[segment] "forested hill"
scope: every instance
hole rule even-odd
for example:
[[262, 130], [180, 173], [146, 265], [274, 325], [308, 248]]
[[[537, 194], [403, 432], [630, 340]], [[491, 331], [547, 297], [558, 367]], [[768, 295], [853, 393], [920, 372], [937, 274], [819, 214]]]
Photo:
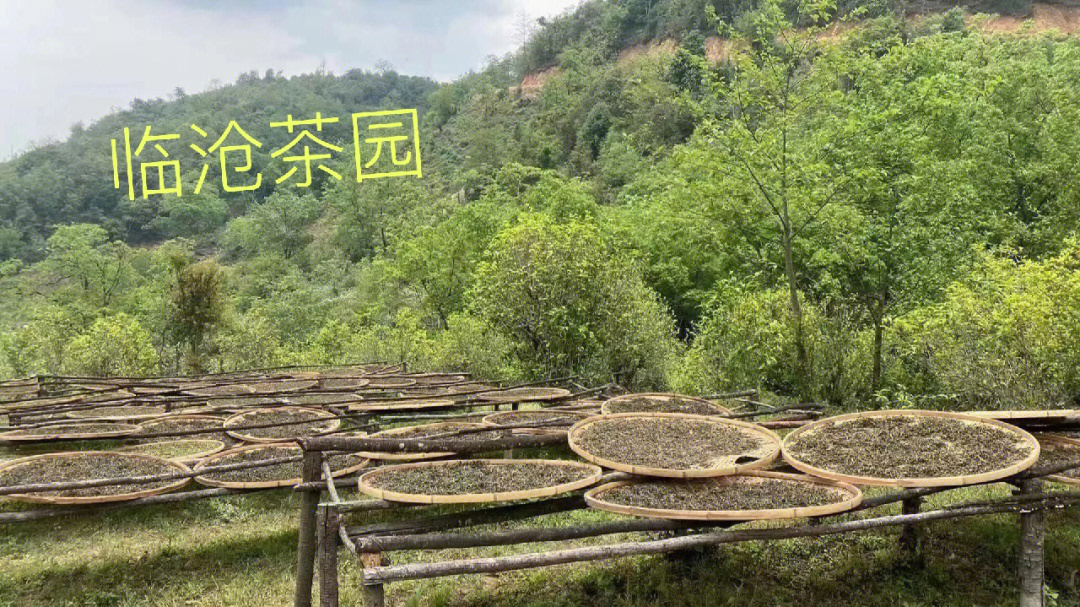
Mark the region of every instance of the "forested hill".
[[[405, 360], [415, 368], [461, 368], [502, 380], [575, 374], [590, 382], [700, 393], [755, 386], [785, 398], [818, 400], [840, 406], [1044, 407], [1080, 395], [1080, 63], [1076, 14], [1058, 5], [979, 6], [1020, 15], [990, 19], [960, 8], [910, 15], [933, 6], [882, 2], [665, 0], [595, 0], [541, 25], [520, 50], [445, 85], [388, 72], [282, 77], [252, 73], [218, 90], [144, 102], [0, 166], [0, 376], [48, 372], [151, 374], [363, 360]], [[350, 155], [325, 161], [343, 180], [318, 170], [310, 188], [274, 185], [283, 168], [269, 156], [290, 138], [271, 121], [408, 107], [419, 108], [424, 176], [357, 182]], [[192, 196], [197, 156], [180, 145], [185, 195], [134, 199], [113, 187], [108, 143], [125, 128], [191, 133], [190, 124], [218, 134], [233, 119], [264, 143], [251, 162], [265, 173], [257, 191], [227, 193], [212, 185]], [[350, 133], [330, 128], [321, 136], [345, 147]]]

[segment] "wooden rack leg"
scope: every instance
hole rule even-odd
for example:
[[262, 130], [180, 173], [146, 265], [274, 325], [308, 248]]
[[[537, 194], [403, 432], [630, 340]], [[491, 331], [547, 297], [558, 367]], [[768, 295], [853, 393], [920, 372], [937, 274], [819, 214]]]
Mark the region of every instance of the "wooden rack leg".
[[[300, 514], [298, 532], [296, 587], [294, 599], [294, 607], [312, 607], [312, 589], [316, 543], [316, 515], [321, 492], [317, 490], [309, 490], [301, 493]], [[302, 482], [316, 482], [320, 479], [322, 455], [320, 451], [305, 452], [302, 467]]]
[[338, 554], [338, 536], [339, 516], [337, 510], [331, 506], [320, 506], [317, 518], [318, 530], [319, 571], [320, 601], [320, 607], [339, 607]]
[[[899, 545], [901, 552], [906, 556], [915, 556], [918, 551], [918, 528], [914, 525], [904, 525], [901, 530]], [[913, 497], [902, 500], [902, 514], [906, 515], [919, 514], [923, 499], [920, 497]]]
[[[1020, 607], [1044, 607], [1044, 541], [1045, 523], [1043, 510], [1020, 512], [1020, 528], [1021, 532], [1018, 570], [1020, 585]], [[1041, 482], [1034, 479], [1023, 481], [1019, 492], [1024, 494], [1039, 493]]]
[[[384, 607], [385, 595], [383, 583], [376, 583], [362, 585], [363, 593], [363, 603], [364, 607]], [[383, 553], [364, 553], [360, 555], [362, 567], [366, 569], [370, 567], [378, 567], [384, 564]]]

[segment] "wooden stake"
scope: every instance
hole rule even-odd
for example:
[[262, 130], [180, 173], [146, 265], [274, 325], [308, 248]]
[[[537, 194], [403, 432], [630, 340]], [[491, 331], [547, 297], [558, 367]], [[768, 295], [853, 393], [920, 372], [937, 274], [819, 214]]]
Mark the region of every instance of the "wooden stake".
[[[1019, 607], [1044, 607], [1044, 536], [1045, 528], [1044, 511], [1040, 509], [1020, 510], [1020, 526], [1021, 530], [1018, 572], [1020, 584]], [[1019, 493], [1030, 494], [1039, 492], [1041, 481], [1032, 479], [1021, 482]]]
[[[901, 553], [908, 557], [914, 557], [918, 551], [918, 530], [916, 526], [910, 524], [902, 526], [899, 542], [899, 546]], [[915, 496], [906, 498], [901, 501], [903, 515], [913, 515], [919, 513], [923, 500], [921, 497]]]
[[[317, 508], [321, 495], [317, 490], [301, 493], [299, 518], [296, 587], [293, 607], [312, 607], [312, 588], [315, 553]], [[302, 479], [306, 482], [317, 482], [320, 476], [322, 456], [321, 452], [305, 452], [302, 467]]]
[[318, 539], [319, 565], [320, 607], [339, 607], [338, 558], [338, 536], [339, 516], [334, 506], [320, 505], [318, 509]]

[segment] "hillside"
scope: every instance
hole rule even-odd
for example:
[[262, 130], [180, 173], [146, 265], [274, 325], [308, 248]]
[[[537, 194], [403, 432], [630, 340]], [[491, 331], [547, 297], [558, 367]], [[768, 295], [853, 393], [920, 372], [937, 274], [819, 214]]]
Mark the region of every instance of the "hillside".
[[[416, 368], [463, 368], [499, 380], [579, 374], [593, 381], [700, 393], [753, 385], [786, 398], [815, 399], [840, 408], [870, 402], [982, 408], [1074, 399], [1080, 391], [1076, 256], [1080, 125], [1080, 45], [1070, 32], [1077, 9], [1045, 4], [1013, 6], [1011, 13], [1033, 15], [1033, 26], [1021, 26], [1017, 17], [865, 7], [851, 23], [836, 21], [859, 6], [763, 4], [730, 12], [720, 37], [700, 0], [640, 2], [594, 1], [543, 25], [521, 50], [446, 85], [390, 72], [283, 77], [251, 73], [218, 90], [143, 102], [0, 166], [0, 376], [50, 372], [152, 374], [351, 360], [406, 360]], [[108, 143], [126, 127], [188, 132], [190, 123], [219, 133], [234, 119], [264, 144], [251, 159], [266, 175], [255, 190], [135, 199], [113, 187]], [[293, 136], [268, 124], [286, 118], [418, 107], [424, 177], [356, 181], [349, 157], [332, 157], [316, 175], [310, 188], [292, 187], [272, 154]], [[322, 133], [328, 142], [348, 146], [350, 132], [339, 123]], [[195, 151], [179, 146], [181, 164], [196, 161]], [[193, 168], [181, 176], [187, 189], [200, 178]]]

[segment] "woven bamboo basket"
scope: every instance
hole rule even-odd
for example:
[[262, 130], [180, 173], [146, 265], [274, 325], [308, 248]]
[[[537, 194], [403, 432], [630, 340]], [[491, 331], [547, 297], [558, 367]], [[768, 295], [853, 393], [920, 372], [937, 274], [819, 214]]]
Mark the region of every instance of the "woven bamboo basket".
[[430, 400], [413, 400], [376, 402], [353, 404], [348, 406], [348, 410], [352, 412], [375, 412], [398, 411], [408, 411], [451, 408], [455, 406], [455, 401], [447, 399], [434, 399]]
[[571, 395], [570, 391], [565, 389], [549, 387], [522, 387], [503, 390], [494, 390], [478, 394], [477, 398], [484, 401], [494, 403], [537, 402], [542, 402], [560, 399]]
[[212, 439], [184, 439], [166, 440], [119, 448], [112, 450], [119, 453], [136, 453], [152, 455], [143, 451], [154, 448], [182, 443], [197, 442], [206, 445], [204, 449], [186, 456], [166, 458], [186, 465], [193, 465], [207, 457], [223, 451], [226, 446], [223, 441]]
[[108, 431], [80, 432], [76, 429], [80, 426], [86, 426], [90, 423], [64, 423], [23, 430], [15, 430], [0, 434], [0, 443], [64, 441], [91, 440], [121, 438], [132, 436], [140, 431], [141, 425], [114, 422], [93, 422], [93, 425], [106, 425], [116, 428]]
[[1050, 410], [987, 410], [964, 412], [970, 415], [1017, 423], [1048, 421], [1062, 421], [1072, 418], [1080, 418], [1080, 409], [1054, 409]]
[[680, 520], [730, 521], [770, 520], [824, 516], [849, 511], [861, 504], [863, 497], [861, 490], [854, 485], [812, 477], [807, 475], [765, 471], [754, 471], [712, 478], [707, 481], [721, 483], [751, 482], [755, 479], [773, 479], [822, 486], [835, 491], [839, 498], [836, 502], [815, 506], [751, 510], [684, 510], [631, 506], [605, 501], [605, 494], [622, 487], [654, 481], [619, 481], [608, 483], [592, 489], [585, 494], [585, 500], [590, 507], [597, 509], [620, 514], [641, 517]]
[[732, 414], [730, 410], [711, 401], [697, 397], [671, 393], [638, 393], [618, 396], [603, 402], [601, 408], [601, 414], [614, 414], [630, 412], [662, 412], [658, 411], [636, 410], [632, 411], [623, 407], [636, 400], [643, 400], [661, 402], [677, 400], [712, 410], [710, 413], [691, 413], [694, 414], [723, 416]]
[[[84, 505], [127, 501], [161, 494], [177, 490], [187, 485], [191, 478], [184, 478], [157, 488], [131, 491], [126, 493], [96, 496], [52, 496], [32, 494], [15, 494], [4, 496], [13, 500], [34, 503], [56, 505]], [[189, 472], [190, 470], [186, 465], [166, 459], [142, 454], [127, 453], [123, 454], [105, 451], [73, 451], [43, 454], [13, 460], [0, 465], [0, 476], [5, 471], [32, 461], [47, 459], [55, 459], [75, 457], [121, 457], [164, 464], [174, 468], [176, 472]], [[41, 482], [50, 482], [44, 478]], [[130, 485], [133, 489], [138, 485]]]
[[[565, 460], [511, 459], [474, 459], [470, 460], [453, 460], [400, 464], [378, 468], [361, 475], [358, 482], [360, 491], [375, 498], [399, 502], [422, 504], [454, 504], [499, 502], [542, 498], [572, 491], [593, 485], [600, 480], [603, 471], [598, 466]], [[457, 494], [415, 494], [398, 492], [376, 488], [370, 483], [378, 476], [398, 470], [422, 467], [435, 467], [444, 468], [477, 463], [496, 466], [501, 465], [544, 465], [572, 467], [588, 473], [584, 478], [572, 482], [530, 489], [489, 493]]]
[[[754, 424], [718, 417], [671, 413], [624, 413], [619, 414], [592, 416], [573, 425], [569, 430], [568, 441], [570, 448], [586, 460], [611, 469], [644, 476], [651, 476], [667, 478], [705, 478], [745, 472], [766, 467], [778, 459], [780, 452], [780, 437], [772, 431]], [[591, 425], [601, 421], [633, 418], [679, 418], [722, 425], [729, 428], [735, 428], [762, 439], [762, 444], [756, 450], [725, 457], [706, 468], [678, 469], [670, 469], [636, 465], [612, 460], [586, 451], [578, 442], [582, 432]], [[754, 458], [747, 463], [737, 463], [744, 458]]]
[[[261, 413], [285, 411], [307, 412], [314, 414], [317, 418], [326, 419], [325, 425], [315, 432], [305, 432], [302, 436], [315, 436], [330, 433], [340, 428], [342, 421], [331, 413], [323, 410], [303, 407], [278, 407], [256, 409], [235, 414], [224, 421], [224, 427], [228, 435], [239, 440], [252, 443], [279, 443], [302, 435], [299, 434], [287, 436], [265, 437], [254, 436], [241, 429], [237, 430], [229, 429], [236, 426], [255, 424], [250, 418], [254, 417]], [[295, 428], [295, 426], [283, 426], [269, 429], [285, 432]]]
[[318, 406], [341, 405], [358, 403], [364, 401], [362, 396], [350, 392], [304, 392], [306, 393], [290, 394], [285, 396], [283, 400], [288, 403], [294, 406]]
[[[1039, 442], [1041, 447], [1051, 444], [1055, 444], [1067, 447], [1076, 452], [1079, 460], [1080, 458], [1080, 440], [1064, 436], [1049, 434], [1036, 434], [1034, 435]], [[1080, 478], [1072, 477], [1061, 474], [1057, 475], [1050, 475], [1046, 477], [1048, 480], [1072, 486], [1080, 486]], [[1046, 450], [1041, 448], [1041, 452]]]
[[[461, 429], [490, 427], [486, 424], [466, 422], [440, 422], [436, 423], [407, 426], [385, 430], [370, 434], [368, 438], [396, 438], [400, 435], [421, 427], [432, 430], [444, 430], [448, 432]], [[425, 460], [445, 457], [455, 455], [451, 452], [408, 453], [374, 452], [358, 452], [362, 455], [374, 460], [407, 461]], [[415, 437], [401, 437], [411, 439]]]
[[[785, 437], [782, 447], [784, 461], [798, 470], [822, 478], [859, 485], [903, 487], [942, 487], [978, 484], [1009, 477], [1022, 472], [1037, 462], [1040, 450], [1038, 441], [1029, 433], [1019, 428], [995, 419], [953, 412], [920, 410], [883, 410], [847, 414], [819, 420], [795, 429]], [[975, 424], [984, 424], [994, 426], [1014, 434], [1018, 439], [1032, 445], [1032, 453], [1020, 462], [981, 474], [916, 478], [897, 478], [865, 477], [840, 473], [813, 466], [798, 460], [792, 449], [793, 441], [799, 436], [822, 427], [855, 419], [892, 416], [936, 417], [953, 419]]]

